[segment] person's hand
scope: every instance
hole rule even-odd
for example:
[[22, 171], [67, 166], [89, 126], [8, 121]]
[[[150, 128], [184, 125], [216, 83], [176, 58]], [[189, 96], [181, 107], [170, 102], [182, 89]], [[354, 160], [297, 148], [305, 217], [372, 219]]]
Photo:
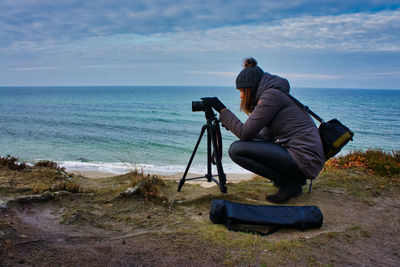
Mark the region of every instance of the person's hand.
[[210, 106], [218, 112], [220, 113], [222, 110], [226, 108], [226, 106], [216, 97], [204, 97], [200, 99], [203, 100], [203, 101], [205, 105]]

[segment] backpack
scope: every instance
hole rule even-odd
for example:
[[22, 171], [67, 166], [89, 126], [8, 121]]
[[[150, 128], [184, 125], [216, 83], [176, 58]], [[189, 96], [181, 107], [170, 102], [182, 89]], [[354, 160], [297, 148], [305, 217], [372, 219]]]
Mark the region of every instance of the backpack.
[[353, 140], [354, 133], [337, 119], [333, 119], [327, 122], [321, 121], [321, 123], [319, 127], [319, 131], [324, 150], [325, 158], [327, 160], [330, 158], [335, 156], [348, 142]]

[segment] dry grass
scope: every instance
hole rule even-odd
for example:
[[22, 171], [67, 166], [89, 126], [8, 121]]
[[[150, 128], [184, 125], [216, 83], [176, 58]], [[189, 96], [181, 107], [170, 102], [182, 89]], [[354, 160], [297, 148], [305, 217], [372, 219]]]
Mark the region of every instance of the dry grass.
[[41, 167], [53, 169], [61, 171], [65, 171], [65, 170], [64, 166], [63, 168], [59, 167], [58, 163], [54, 162], [55, 161], [46, 160], [43, 160], [36, 162], [34, 166], [39, 167]]
[[36, 166], [32, 167], [26, 166], [25, 168], [17, 170], [15, 168], [3, 167], [1, 171], [0, 179], [0, 183], [2, 186], [2, 190], [9, 194], [18, 194], [18, 192], [35, 193], [42, 193], [46, 191], [60, 191], [65, 190], [74, 193], [82, 193], [93, 192], [93, 188], [92, 190], [85, 179], [79, 176], [66, 174], [61, 168], [54, 168], [57, 166], [45, 167], [38, 167]]
[[13, 156], [8, 155], [5, 157], [0, 156], [0, 166], [5, 167], [12, 170], [21, 170], [26, 168], [28, 166], [24, 163], [19, 163], [17, 157], [13, 157]]
[[168, 197], [166, 196], [161, 196], [161, 187], [166, 185], [165, 184], [157, 175], [152, 175], [154, 176], [142, 176], [138, 178], [133, 179], [132, 184], [130, 185], [137, 187], [139, 193], [145, 200], [150, 201], [156, 201], [168, 202]]

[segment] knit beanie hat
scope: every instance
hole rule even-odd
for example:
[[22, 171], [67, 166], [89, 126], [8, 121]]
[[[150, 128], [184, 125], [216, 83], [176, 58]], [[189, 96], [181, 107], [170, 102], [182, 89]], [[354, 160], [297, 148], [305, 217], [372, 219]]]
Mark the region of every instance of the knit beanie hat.
[[241, 71], [237, 77], [236, 81], [236, 85], [237, 89], [242, 88], [257, 88], [259, 83], [261, 79], [264, 74], [264, 72], [260, 67], [256, 66], [252, 67], [249, 67], [245, 68]]

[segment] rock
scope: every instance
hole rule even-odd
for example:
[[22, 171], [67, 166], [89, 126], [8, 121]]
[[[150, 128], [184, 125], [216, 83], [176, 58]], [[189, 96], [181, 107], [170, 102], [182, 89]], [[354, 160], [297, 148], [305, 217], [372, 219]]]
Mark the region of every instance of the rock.
[[322, 190], [325, 192], [337, 194], [342, 194], [346, 193], [344, 189], [331, 189], [329, 190]]
[[58, 197], [71, 195], [74, 194], [68, 191], [62, 190], [63, 191], [58, 191], [53, 193], [54, 197]]
[[17, 197], [9, 201], [20, 203], [33, 202], [37, 202], [46, 201], [50, 200], [54, 198], [54, 194], [49, 191], [47, 191], [39, 195], [31, 195], [21, 196]]
[[51, 200], [57, 197], [68, 195], [70, 195], [73, 193], [66, 191], [61, 191], [53, 192], [47, 191], [43, 193], [38, 195], [31, 195], [19, 196], [13, 199], [11, 199], [7, 202], [9, 203], [14, 202], [19, 203], [38, 202], [43, 202]]
[[0, 230], [0, 238], [4, 236], [6, 234], [4, 232]]
[[130, 187], [123, 191], [118, 194], [118, 195], [114, 197], [110, 200], [111, 202], [123, 197], [127, 197], [136, 195], [140, 193], [140, 191], [137, 186], [135, 187]]
[[0, 199], [0, 210], [3, 209], [7, 209], [7, 205], [5, 201], [4, 203], [4, 201]]
[[128, 188], [124, 191], [119, 194], [122, 196], [128, 196], [135, 195], [139, 193], [139, 191], [137, 187], [130, 187]]

